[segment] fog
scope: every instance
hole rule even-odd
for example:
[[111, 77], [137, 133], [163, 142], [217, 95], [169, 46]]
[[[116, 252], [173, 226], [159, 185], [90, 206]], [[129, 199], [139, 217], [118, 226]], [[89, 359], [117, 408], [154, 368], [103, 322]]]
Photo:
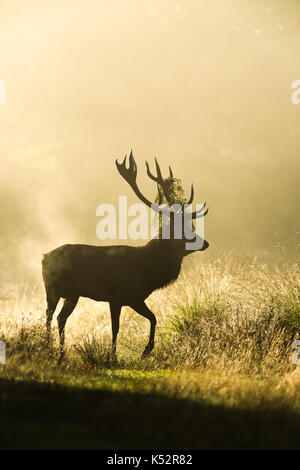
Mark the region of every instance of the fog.
[[299, 242], [300, 106], [292, 103], [292, 82], [300, 78], [300, 4], [298, 0], [234, 0], [230, 1], [172, 0], [48, 0], [44, 1], [0, 0], [0, 79], [6, 83], [6, 104], [0, 105], [0, 180], [1, 216], [0, 279], [2, 284], [31, 278], [39, 281], [41, 254], [67, 242], [97, 244], [103, 243], [96, 237], [96, 208], [102, 202], [116, 204], [120, 195], [128, 195], [130, 204], [137, 201], [130, 188], [117, 172], [114, 161], [133, 150], [138, 166], [138, 183], [143, 192], [154, 201], [156, 185], [147, 178], [144, 161], [148, 160], [152, 167], [156, 156], [165, 175], [171, 163], [175, 177], [181, 178], [188, 194], [192, 181], [195, 188], [195, 202], [207, 202], [210, 210], [205, 222], [205, 237], [210, 242], [209, 257], [232, 250], [244, 253], [272, 253], [278, 243], [292, 250]]

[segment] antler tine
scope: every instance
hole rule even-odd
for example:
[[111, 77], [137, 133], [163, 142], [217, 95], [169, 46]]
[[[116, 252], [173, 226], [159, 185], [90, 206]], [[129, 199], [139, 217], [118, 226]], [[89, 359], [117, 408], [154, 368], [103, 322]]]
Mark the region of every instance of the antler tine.
[[136, 176], [137, 172], [137, 166], [133, 155], [132, 150], [131, 150], [129, 158], [129, 168]]
[[160, 187], [158, 183], [157, 184], [157, 188], [159, 197], [158, 204], [159, 205], [161, 205], [162, 201], [162, 196]]
[[125, 156], [121, 164], [124, 168], [126, 168], [127, 154], [125, 154]]
[[116, 164], [118, 170], [123, 177], [124, 170], [126, 170], [126, 162], [127, 156], [126, 154], [122, 162], [120, 164], [117, 158], [115, 161], [115, 165]]
[[135, 184], [136, 176], [137, 171], [135, 161], [132, 153], [131, 151], [129, 158], [129, 168], [126, 167], [127, 163], [127, 155], [126, 155], [121, 163], [120, 164], [116, 158], [115, 162], [118, 170], [121, 175], [130, 185]]
[[159, 184], [162, 185], [164, 182], [160, 168], [156, 158], [155, 159], [156, 168], [157, 174], [157, 179]]
[[160, 168], [156, 158], [155, 157], [155, 162], [156, 166], [157, 176], [155, 176], [151, 173], [149, 165], [147, 161], [146, 160], [147, 175], [154, 181], [160, 185], [163, 186], [164, 182]]
[[189, 201], [186, 203], [189, 205], [191, 205], [193, 201], [194, 197], [194, 191], [193, 184], [191, 184], [191, 193]]
[[147, 161], [145, 161], [147, 174], [149, 178], [153, 179], [155, 180], [153, 175], [151, 174], [149, 165]]
[[208, 212], [209, 208], [207, 208], [205, 212], [202, 214], [201, 214], [206, 206], [206, 202], [205, 202], [202, 207], [198, 211], [194, 211], [192, 214], [192, 219], [194, 219], [206, 216], [206, 215]]
[[205, 209], [207, 210], [201, 215], [197, 217], [200, 217], [198, 218], [206, 216], [209, 210], [209, 208]]
[[173, 174], [171, 167], [170, 165], [169, 168], [169, 173], [171, 178], [174, 179]]

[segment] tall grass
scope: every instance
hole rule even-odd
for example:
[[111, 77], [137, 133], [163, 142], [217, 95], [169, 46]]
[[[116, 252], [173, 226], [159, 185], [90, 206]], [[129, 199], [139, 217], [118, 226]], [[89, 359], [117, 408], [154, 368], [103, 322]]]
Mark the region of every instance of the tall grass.
[[[272, 265], [261, 261], [238, 258], [231, 255], [215, 260], [203, 261], [202, 255], [193, 255], [191, 262], [186, 263], [178, 280], [167, 288], [155, 293], [146, 301], [158, 318], [156, 345], [153, 356], [142, 362], [139, 356], [148, 339], [149, 325], [147, 321], [128, 308], [123, 308], [118, 346], [119, 360], [124, 367], [133, 365], [139, 368], [189, 368], [225, 372], [229, 371], [257, 374], [280, 374], [296, 369], [291, 360], [291, 343], [300, 337], [300, 272], [298, 264], [284, 259]], [[51, 342], [47, 342], [45, 335], [45, 300], [35, 291], [31, 291], [19, 289], [14, 298], [1, 301], [0, 337], [6, 340], [8, 347], [8, 361], [49, 361], [56, 359], [58, 346], [56, 325], [53, 321]], [[75, 311], [68, 320], [66, 328], [67, 350], [67, 362], [93, 368], [109, 367], [110, 318], [107, 305], [82, 299]]]
[[20, 286], [0, 301], [0, 338], [5, 340], [7, 347], [7, 364], [0, 366], [1, 398], [0, 402], [4, 433], [2, 447], [14, 448], [154, 448], [298, 448], [300, 366], [292, 363], [292, 341], [299, 339], [300, 285], [299, 266], [295, 263], [284, 260], [272, 265], [256, 259], [251, 260], [229, 256], [216, 260], [207, 260], [196, 253], [184, 265], [179, 279], [165, 289], [152, 294], [147, 303], [157, 317], [156, 346], [151, 356], [143, 361], [140, 356], [149, 339], [149, 322], [128, 308], [123, 308], [118, 343], [118, 361], [113, 361], [110, 355], [111, 329], [108, 305], [82, 299], [66, 324], [66, 358], [59, 364], [59, 347], [57, 325], [54, 317], [50, 341], [46, 335], [44, 293], [28, 286]]
[[177, 287], [179, 292], [173, 302], [174, 310], [173, 315], [168, 317], [165, 335], [156, 352], [156, 361], [171, 367], [188, 367], [224, 371], [232, 370], [245, 373], [283, 373], [295, 368], [291, 360], [291, 346], [294, 339], [300, 338], [300, 273], [298, 264], [283, 260], [278, 264], [269, 266], [256, 260], [225, 258], [204, 264], [194, 265], [190, 271], [180, 279]]

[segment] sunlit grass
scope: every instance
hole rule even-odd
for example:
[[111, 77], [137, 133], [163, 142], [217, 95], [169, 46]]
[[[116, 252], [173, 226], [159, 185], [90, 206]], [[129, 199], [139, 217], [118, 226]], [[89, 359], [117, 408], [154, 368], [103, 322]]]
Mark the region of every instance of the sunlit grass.
[[[62, 304], [58, 306], [53, 322], [50, 339], [46, 336], [44, 292], [40, 288], [20, 285], [1, 299], [0, 338], [5, 340], [7, 348], [7, 364], [0, 366], [0, 379], [3, 392], [0, 396], [0, 405], [8, 424], [14, 415], [15, 401], [28, 411], [24, 430], [17, 439], [21, 446], [34, 446], [34, 434], [26, 433], [27, 426], [44, 430], [40, 435], [39, 446], [54, 448], [67, 445], [71, 448], [125, 447], [156, 445], [196, 448], [269, 447], [296, 448], [295, 430], [300, 416], [299, 388], [300, 384], [300, 368], [292, 362], [292, 342], [299, 337], [300, 285], [299, 266], [283, 259], [275, 265], [231, 256], [205, 261], [196, 255], [190, 264], [184, 265], [179, 280], [163, 290], [154, 292], [146, 302], [156, 315], [158, 322], [155, 348], [151, 356], [142, 360], [141, 353], [148, 341], [149, 322], [129, 308], [123, 308], [118, 343], [118, 360], [113, 360], [110, 354], [111, 328], [108, 304], [82, 299], [66, 324], [66, 356], [62, 364], [58, 363], [59, 349], [56, 317]], [[93, 421], [94, 411], [91, 407], [93, 402], [97, 413], [107, 413], [105, 426], [111, 426], [111, 412], [117, 412], [119, 426], [128, 426], [138, 401], [147, 422], [149, 418], [148, 410], [154, 421], [161, 419], [162, 408], [169, 422], [183, 405], [186, 415], [181, 415], [172, 437], [146, 426], [140, 427], [140, 432], [130, 437], [126, 431], [120, 442], [114, 434], [107, 440], [104, 434], [99, 443], [89, 423]], [[69, 416], [80, 412], [90, 432], [88, 439], [82, 435], [82, 428], [74, 422], [71, 428], [65, 421], [63, 437], [48, 437], [49, 423], [56, 428], [56, 415], [60, 416], [65, 412]], [[195, 412], [203, 424], [200, 443], [194, 429], [186, 434], [187, 422], [198, 429], [198, 424], [193, 422]], [[32, 418], [36, 405], [35, 399], [39, 401], [43, 414], [50, 405], [52, 410], [48, 418]], [[223, 425], [232, 429], [226, 435], [212, 431]], [[236, 432], [235, 426], [243, 426], [250, 430], [242, 434]], [[15, 437], [19, 422], [16, 415], [12, 433]], [[263, 432], [257, 434], [257, 421]], [[7, 447], [14, 447], [10, 438]], [[106, 406], [102, 406], [104, 392]], [[272, 442], [266, 438], [272, 433]], [[123, 399], [129, 408], [123, 407]], [[144, 399], [148, 404], [144, 410]]]
[[45, 302], [43, 291], [25, 286], [18, 286], [12, 296], [1, 301], [0, 336], [7, 342], [7, 365], [0, 370], [3, 375], [34, 376], [38, 381], [40, 376], [45, 380], [53, 374], [57, 379], [64, 370], [74, 376], [108, 370], [163, 371], [197, 371], [202, 374], [212, 374], [220, 377], [231, 375], [269, 378], [273, 376], [281, 378], [298, 370], [291, 360], [293, 341], [299, 338], [300, 284], [299, 268], [297, 264], [283, 259], [275, 265], [230, 256], [201, 263], [196, 255], [190, 266], [184, 267], [178, 280], [166, 289], [154, 292], [147, 302], [158, 319], [156, 346], [152, 355], [147, 360], [141, 360], [140, 355], [148, 340], [149, 326], [147, 321], [129, 308], [123, 308], [118, 343], [118, 362], [111, 360], [110, 353], [111, 329], [108, 304], [82, 299], [68, 320], [66, 328], [67, 355], [61, 368], [57, 367], [58, 349], [58, 337], [56, 317], [53, 321], [50, 343], [47, 339], [45, 329]]
[[[177, 368], [189, 366], [195, 368], [221, 370], [232, 368], [236, 371], [255, 373], [265, 370], [271, 373], [291, 370], [293, 366], [290, 357], [292, 341], [299, 337], [300, 323], [300, 271], [297, 263], [289, 263], [284, 259], [275, 265], [268, 266], [264, 263], [230, 256], [202, 263], [196, 255], [189, 269], [184, 268], [178, 280], [165, 289], [154, 292], [146, 302], [158, 318], [155, 352], [148, 362], [154, 367], [162, 367], [166, 364]], [[43, 350], [45, 339], [45, 300], [43, 290], [20, 285], [15, 288], [13, 295], [1, 301], [0, 335], [8, 344], [8, 359], [17, 352], [23, 351], [25, 360], [37, 345]], [[88, 299], [81, 299], [66, 324], [66, 342], [69, 357], [96, 366], [105, 356], [107, 361], [111, 331], [109, 304], [94, 302]], [[142, 368], [146, 362], [139, 361], [139, 356], [148, 339], [149, 329], [148, 321], [129, 308], [123, 306], [118, 343], [118, 357], [124, 362], [140, 362]], [[52, 325], [52, 348], [58, 347], [56, 316], [62, 306], [60, 301]]]

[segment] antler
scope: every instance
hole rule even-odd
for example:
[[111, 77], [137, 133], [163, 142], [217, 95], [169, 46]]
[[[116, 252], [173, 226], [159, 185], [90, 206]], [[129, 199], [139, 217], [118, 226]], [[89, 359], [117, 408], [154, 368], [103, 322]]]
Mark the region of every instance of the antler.
[[[166, 189], [166, 181], [162, 176], [161, 170], [156, 158], [155, 159], [156, 170], [157, 176], [155, 176], [151, 173], [149, 165], [147, 161], [145, 162], [146, 164], [147, 174], [151, 179], [157, 183], [159, 189], [159, 185], [162, 189], [163, 193], [168, 203], [171, 204], [171, 200]], [[173, 173], [171, 168], [169, 165], [169, 174], [171, 179], [174, 180]], [[161, 194], [159, 190], [159, 194]]]
[[[118, 170], [122, 177], [126, 180], [140, 200], [144, 203], [149, 207], [155, 210], [155, 205], [148, 200], [140, 191], [138, 187], [136, 182], [137, 172], [137, 166], [131, 150], [129, 157], [129, 168], [126, 168], [127, 156], [126, 154], [123, 160], [120, 164], [117, 159], [115, 162]], [[160, 205], [162, 201], [162, 196], [159, 192], [159, 198], [158, 205]], [[157, 211], [163, 211], [163, 208], [158, 208]]]
[[156, 166], [157, 176], [154, 176], [150, 171], [149, 165], [147, 161], [146, 160], [147, 175], [154, 181], [158, 184], [163, 187], [164, 185], [164, 180], [158, 163], [156, 158], [155, 157], [155, 162]]
[[193, 184], [191, 184], [191, 193], [189, 201], [186, 203], [189, 205], [191, 205], [193, 201], [194, 197], [194, 191]]
[[[158, 163], [156, 157], [155, 160], [157, 176], [154, 176], [150, 171], [149, 165], [147, 161], [146, 160], [147, 175], [159, 185], [162, 187], [165, 196], [168, 203], [172, 203], [166, 191], [165, 190], [166, 183], [162, 176], [162, 174]], [[191, 193], [189, 201], [187, 203], [188, 205], [192, 204], [194, 197], [194, 192], [193, 183], [191, 186]], [[170, 178], [174, 180], [173, 173], [171, 168], [169, 165], [169, 168]]]
[[198, 211], [194, 211], [192, 214], [192, 219], [194, 219], [206, 216], [206, 215], [208, 212], [209, 208], [206, 209], [204, 213], [202, 213], [204, 209], [206, 206], [206, 202], [205, 202], [202, 207]]
[[[126, 168], [127, 158], [126, 154], [123, 160], [120, 164], [117, 159], [115, 162], [118, 170], [122, 177], [126, 180], [133, 190], [139, 199], [149, 207], [155, 211], [169, 214], [170, 212], [167, 208], [159, 207], [162, 202], [162, 194], [160, 188], [161, 187], [168, 203], [171, 203], [165, 191], [165, 180], [163, 179], [161, 171], [158, 163], [156, 159], [155, 160], [157, 176], [154, 176], [150, 171], [149, 165], [147, 161], [146, 162], [147, 174], [151, 179], [157, 183], [158, 189], [159, 199], [158, 204], [154, 204], [145, 197], [140, 191], [136, 182], [137, 174], [137, 166], [131, 150], [129, 157], [129, 168]], [[208, 213], [208, 208], [203, 212], [206, 205], [205, 202], [201, 209], [193, 212], [191, 216], [192, 219], [203, 217]], [[191, 188], [191, 193], [189, 201], [188, 200], [187, 205], [191, 205], [193, 201], [194, 197], [194, 189], [192, 183]], [[169, 168], [170, 176], [173, 180], [173, 174], [170, 166]]]
[[[192, 212], [192, 219], [201, 218], [199, 217], [204, 217], [208, 212], [208, 207], [204, 213], [202, 213], [204, 209], [206, 206], [206, 201], [201, 208], [202, 209], [200, 209], [196, 211]], [[189, 200], [187, 203], [187, 205], [191, 205], [193, 201], [194, 197], [194, 192], [193, 183], [191, 186], [191, 195]]]

